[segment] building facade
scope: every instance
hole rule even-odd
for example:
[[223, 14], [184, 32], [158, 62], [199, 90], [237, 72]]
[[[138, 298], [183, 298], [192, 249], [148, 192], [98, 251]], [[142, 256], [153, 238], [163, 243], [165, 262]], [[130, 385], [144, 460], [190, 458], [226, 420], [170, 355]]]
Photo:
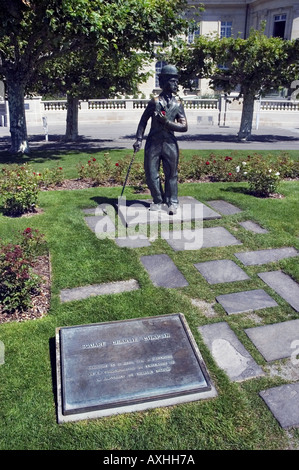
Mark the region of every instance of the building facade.
[[[193, 11], [193, 19], [199, 18], [198, 25], [198, 29], [195, 34], [205, 35], [213, 33], [217, 34], [221, 37], [236, 37], [247, 38], [251, 29], [260, 29], [262, 22], [265, 22], [265, 34], [268, 36], [277, 36], [287, 39], [294, 39], [299, 38], [299, 0], [203, 0], [203, 2], [195, 0], [189, 0], [188, 2]], [[141, 92], [147, 97], [156, 92], [158, 83], [157, 79], [161, 66], [161, 62], [153, 63], [154, 72], [152, 78], [140, 88]], [[211, 94], [207, 80], [200, 80], [198, 84], [198, 95], [205, 96]], [[204, 7], [204, 11], [199, 14], [199, 7], [203, 3]], [[192, 42], [193, 37], [189, 36], [187, 41]]]
[[[239, 36], [243, 38], [247, 38], [251, 28], [258, 29], [264, 20], [266, 24], [265, 31], [266, 36], [278, 36], [287, 39], [295, 39], [299, 37], [299, 4], [298, 0], [218, 0], [204, 0], [205, 11], [201, 15], [200, 25], [201, 27], [201, 34], [206, 34], [215, 31], [221, 36]], [[196, 8], [200, 2], [192, 1], [187, 2]]]

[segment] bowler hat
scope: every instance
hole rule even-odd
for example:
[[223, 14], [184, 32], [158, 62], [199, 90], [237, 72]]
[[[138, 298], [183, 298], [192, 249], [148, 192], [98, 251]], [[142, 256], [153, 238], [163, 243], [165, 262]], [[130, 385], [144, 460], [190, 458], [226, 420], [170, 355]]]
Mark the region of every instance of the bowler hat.
[[161, 70], [160, 75], [164, 76], [165, 75], [178, 76], [178, 71], [176, 67], [172, 65], [164, 65]]

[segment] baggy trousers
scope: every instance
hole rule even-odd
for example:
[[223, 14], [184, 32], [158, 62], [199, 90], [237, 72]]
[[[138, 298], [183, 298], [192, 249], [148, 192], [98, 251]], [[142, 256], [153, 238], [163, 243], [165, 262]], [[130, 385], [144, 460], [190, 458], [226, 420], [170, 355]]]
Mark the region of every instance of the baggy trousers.
[[[179, 150], [175, 137], [168, 133], [167, 137], [156, 135], [152, 139], [149, 134], [145, 147], [144, 162], [144, 166], [147, 184], [149, 188], [155, 204], [165, 203], [169, 206], [178, 204], [178, 184], [177, 186], [178, 175], [177, 166], [178, 168]], [[165, 191], [163, 191], [159, 171], [162, 162], [165, 180]]]

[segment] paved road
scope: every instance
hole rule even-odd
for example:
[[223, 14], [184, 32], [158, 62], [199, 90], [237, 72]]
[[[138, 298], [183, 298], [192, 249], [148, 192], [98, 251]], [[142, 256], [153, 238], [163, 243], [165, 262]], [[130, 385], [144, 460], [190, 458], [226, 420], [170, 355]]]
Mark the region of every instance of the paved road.
[[[179, 145], [181, 149], [231, 149], [242, 150], [246, 149], [251, 150], [299, 150], [299, 121], [298, 128], [289, 129], [273, 127], [269, 128], [261, 128], [258, 130], [253, 129], [252, 136], [252, 140], [248, 142], [238, 142], [237, 138], [238, 128], [236, 127], [203, 126], [196, 124], [189, 126], [189, 131], [185, 134], [177, 135]], [[73, 149], [79, 149], [98, 148], [99, 150], [108, 149], [131, 149], [135, 139], [136, 128], [137, 126], [135, 122], [113, 122], [109, 123], [81, 123], [79, 127], [80, 140], [75, 143], [64, 143], [62, 139], [65, 132], [65, 124], [48, 125], [49, 139], [46, 143], [43, 127], [30, 125], [28, 127], [29, 140], [31, 148], [48, 148]], [[8, 149], [10, 144], [10, 135], [8, 127], [0, 127], [0, 150]]]

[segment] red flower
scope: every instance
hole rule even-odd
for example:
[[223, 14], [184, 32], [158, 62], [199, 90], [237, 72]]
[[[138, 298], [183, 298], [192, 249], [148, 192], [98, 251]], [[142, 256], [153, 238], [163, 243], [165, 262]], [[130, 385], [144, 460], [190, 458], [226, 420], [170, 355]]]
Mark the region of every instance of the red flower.
[[211, 163], [208, 161], [206, 161], [206, 165], [209, 165]]
[[225, 162], [226, 161], [232, 160], [232, 157], [226, 156], [225, 158]]
[[115, 166], [119, 166], [119, 163], [116, 163]]
[[93, 158], [93, 161], [96, 161], [96, 158]]
[[233, 174], [230, 172], [227, 174], [230, 176]]
[[24, 232], [25, 233], [31, 233], [32, 229], [29, 227], [25, 229]]
[[64, 168], [60, 167], [59, 166], [59, 170], [62, 170]]

